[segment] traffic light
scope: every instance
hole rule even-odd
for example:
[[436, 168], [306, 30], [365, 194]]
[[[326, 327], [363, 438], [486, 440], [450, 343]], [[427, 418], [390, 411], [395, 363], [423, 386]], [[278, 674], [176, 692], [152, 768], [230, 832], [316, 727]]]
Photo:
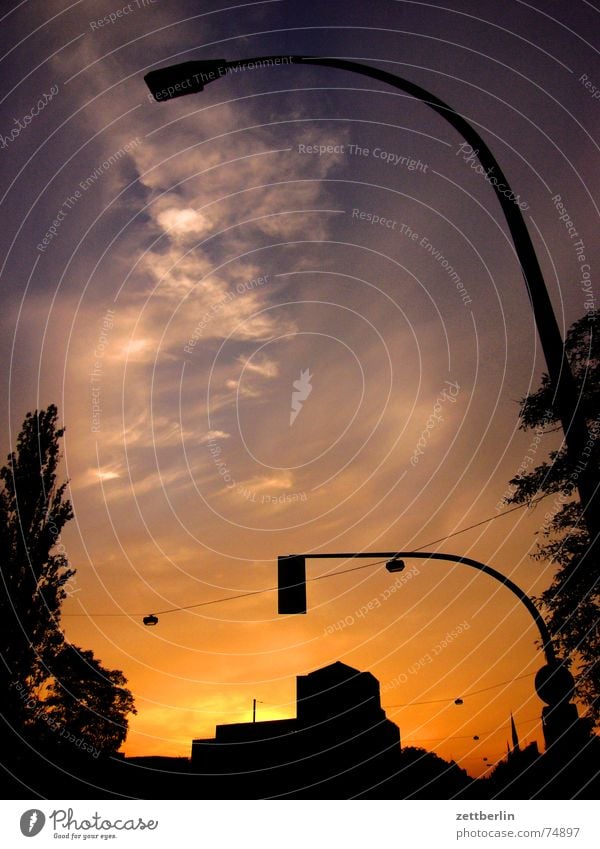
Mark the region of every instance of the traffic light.
[[307, 613], [305, 557], [296, 555], [278, 556], [278, 614], [303, 614]]

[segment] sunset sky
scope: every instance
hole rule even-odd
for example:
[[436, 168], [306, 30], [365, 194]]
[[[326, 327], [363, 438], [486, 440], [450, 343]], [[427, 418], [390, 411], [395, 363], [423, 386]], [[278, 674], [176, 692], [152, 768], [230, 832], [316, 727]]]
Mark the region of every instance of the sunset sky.
[[[258, 720], [295, 716], [295, 676], [340, 659], [380, 680], [383, 706], [400, 728], [403, 745], [421, 745], [479, 775], [505, 752], [511, 710], [523, 741], [542, 740], [533, 675], [542, 663], [532, 618], [504, 587], [465, 566], [410, 560], [401, 587], [382, 564], [308, 584], [308, 615], [278, 617], [276, 592], [161, 615], [156, 628], [144, 627], [141, 616], [276, 586], [277, 555], [293, 552], [374, 551], [423, 548], [477, 558], [501, 570], [534, 596], [549, 585], [554, 567], [530, 558], [553, 497], [444, 541], [434, 542], [498, 513], [510, 478], [560, 444], [560, 436], [518, 431], [518, 400], [539, 383], [544, 364], [520, 268], [494, 191], [460, 149], [462, 138], [425, 104], [366, 78], [337, 70], [287, 65], [229, 75], [195, 95], [157, 104], [149, 96], [143, 74], [164, 65], [197, 59], [306, 54], [351, 58], [406, 77], [452, 105], [484, 135], [521, 202], [563, 333], [585, 311], [581, 261], [557, 203], [562, 203], [579, 234], [593, 283], [600, 261], [598, 239], [600, 64], [590, 37], [599, 13], [588, 3], [384, 0], [314, 3], [274, 0], [235, 5], [185, 0], [25, 0], [2, 18], [5, 46], [0, 141], [3, 163], [2, 292], [2, 455], [11, 449], [26, 411], [56, 403], [65, 429], [63, 470], [76, 516], [62, 537], [75, 574], [62, 619], [68, 638], [126, 674], [138, 706], [124, 749], [129, 754], [189, 755], [192, 737], [213, 736], [215, 724], [247, 721], [258, 698]], [[309, 579], [354, 567], [357, 562], [308, 560]], [[291, 425], [292, 392], [304, 398]]]

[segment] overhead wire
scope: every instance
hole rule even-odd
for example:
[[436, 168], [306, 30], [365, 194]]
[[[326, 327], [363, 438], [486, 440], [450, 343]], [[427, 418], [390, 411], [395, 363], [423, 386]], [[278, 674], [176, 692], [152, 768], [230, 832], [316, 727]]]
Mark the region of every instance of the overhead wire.
[[[474, 737], [481, 737], [497, 733], [499, 731], [504, 727], [504, 725], [500, 725], [495, 728], [479, 731], [475, 734], [459, 735], [446, 736], [434, 738], [411, 738], [410, 733], [403, 734], [403, 738], [405, 737], [413, 742], [423, 743], [449, 740], [468, 739], [474, 739]], [[519, 727], [527, 725], [541, 722], [540, 716], [519, 720]], [[484, 742], [480, 740], [479, 742]]]
[[[509, 514], [519, 509], [530, 506], [546, 498], [550, 494], [545, 494], [537, 498], [485, 519], [440, 538], [423, 544], [417, 548], [412, 549], [411, 553], [417, 554], [425, 548], [449, 539]], [[176, 612], [183, 611], [239, 599], [277, 591], [279, 587], [271, 587], [208, 600], [190, 605], [173, 607], [164, 610], [156, 611], [154, 615], [158, 616]], [[372, 567], [386, 562], [384, 559], [369, 563], [333, 572], [307, 579], [307, 583], [331, 578]], [[65, 613], [60, 615], [70, 617], [86, 617], [90, 618], [105, 617], [120, 617], [137, 618], [146, 614], [142, 613], [128, 613], [124, 612], [106, 613], [98, 613], [84, 612], [82, 613]]]
[[[465, 693], [460, 696], [462, 699], [480, 694], [488, 691], [532, 676], [536, 674], [535, 672], [523, 674], [523, 675], [476, 690]], [[412, 702], [393, 705], [383, 705], [384, 709], [391, 709], [446, 702], [450, 703], [456, 701], [457, 695], [452, 697], [442, 698], [431, 700], [416, 702]]]
[[[257, 595], [277, 591], [279, 587], [270, 587], [215, 599], [208, 600], [190, 605], [175, 607], [163, 610], [156, 611], [154, 615], [158, 616], [170, 613], [193, 609], [214, 604], [230, 601]], [[385, 560], [380, 560], [343, 570], [339, 570], [335, 572], [307, 579], [307, 583], [334, 577], [356, 571], [360, 569], [365, 569], [386, 562]], [[65, 616], [85, 616], [90, 618], [116, 616], [123, 616], [131, 618], [136, 618], [145, 615], [144, 613], [134, 613], [116, 612], [114, 613], [73, 613], [61, 614]]]
[[[270, 587], [204, 601], [190, 605], [180, 606], [157, 611], [154, 615], [158, 616], [176, 612], [189, 610], [211, 605], [277, 591], [279, 587]], [[412, 550], [416, 554], [425, 548], [446, 540], [475, 528], [542, 500], [546, 494], [527, 503], [518, 505], [508, 510], [485, 519], [438, 539], [426, 543]], [[379, 560], [346, 569], [333, 572], [307, 579], [307, 583], [331, 578], [380, 565], [387, 560]], [[446, 697], [446, 698], [382, 706], [387, 710], [422, 705], [449, 702], [454, 702], [457, 697]], [[461, 698], [471, 697], [534, 675], [536, 673], [529, 673], [490, 686], [466, 693]], [[84, 616], [89, 618], [119, 616], [134, 618], [145, 615], [142, 613], [132, 614], [121, 612], [116, 613], [71, 613], [62, 615], [69, 616]], [[440, 739], [460, 739], [456, 738], [431, 738], [431, 740]], [[485, 734], [494, 732], [480, 732]], [[465, 738], [473, 735], [464, 735]], [[415, 742], [427, 742], [423, 740]]]

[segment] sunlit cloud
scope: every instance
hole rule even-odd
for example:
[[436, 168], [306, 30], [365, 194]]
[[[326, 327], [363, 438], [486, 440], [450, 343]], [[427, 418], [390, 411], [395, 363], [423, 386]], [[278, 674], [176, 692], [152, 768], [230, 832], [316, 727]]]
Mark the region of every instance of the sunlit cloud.
[[116, 479], [120, 477], [118, 473], [112, 470], [108, 469], [96, 469], [90, 471], [91, 476], [96, 478], [99, 481], [104, 482]]
[[122, 350], [124, 356], [129, 360], [144, 359], [147, 354], [155, 350], [155, 346], [150, 339], [139, 338], [128, 341]]
[[292, 473], [287, 470], [278, 474], [274, 474], [269, 476], [258, 476], [242, 481], [242, 485], [250, 490], [258, 492], [265, 492], [272, 489], [277, 490], [281, 490], [290, 489], [294, 484], [294, 479]]
[[168, 234], [177, 238], [181, 238], [189, 235], [198, 236], [207, 232], [210, 230], [210, 222], [205, 216], [191, 208], [178, 209], [174, 207], [170, 207], [157, 215], [157, 221], [160, 225]]
[[229, 379], [225, 381], [225, 387], [240, 396], [247, 398], [256, 398], [260, 397], [260, 391], [250, 385], [246, 382], [242, 383], [238, 380], [234, 379]]
[[238, 360], [242, 365], [244, 371], [247, 371], [264, 378], [275, 378], [279, 373], [279, 367], [276, 362], [267, 358], [259, 359], [254, 359], [239, 357]]
[[232, 434], [219, 430], [209, 430], [209, 431], [200, 437], [199, 438], [199, 443], [204, 444], [211, 442], [211, 441], [229, 439]]
[[99, 469], [95, 472], [98, 477], [98, 480], [105, 481], [109, 481], [119, 477], [119, 476], [116, 472], [112, 472], [107, 469]]

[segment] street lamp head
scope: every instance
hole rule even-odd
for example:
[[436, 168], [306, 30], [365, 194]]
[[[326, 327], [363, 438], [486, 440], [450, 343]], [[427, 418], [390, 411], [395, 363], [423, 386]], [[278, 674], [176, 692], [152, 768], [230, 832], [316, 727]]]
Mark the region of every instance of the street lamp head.
[[404, 571], [405, 565], [404, 561], [399, 559], [393, 558], [386, 563], [386, 570], [391, 573]]
[[152, 71], [145, 75], [144, 79], [155, 100], [160, 102], [186, 95], [203, 91], [205, 85], [225, 75], [227, 63], [225, 59], [216, 59], [201, 61], [191, 61], [169, 66]]
[[143, 619], [143, 624], [146, 626], [154, 626], [159, 623], [158, 622], [158, 617], [153, 614], [149, 614], [151, 615], [144, 616]]

